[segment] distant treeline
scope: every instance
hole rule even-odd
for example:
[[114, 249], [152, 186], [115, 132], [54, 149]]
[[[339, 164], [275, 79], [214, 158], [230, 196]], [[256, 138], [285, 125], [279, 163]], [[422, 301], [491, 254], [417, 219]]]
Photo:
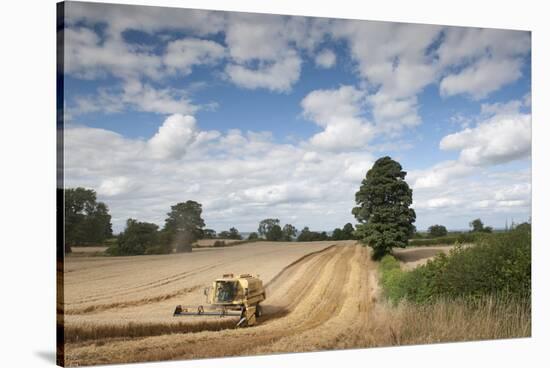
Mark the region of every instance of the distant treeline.
[[[200, 239], [224, 239], [250, 241], [262, 240], [273, 241], [297, 241], [301, 242], [310, 241], [343, 240], [354, 239], [354, 226], [350, 223], [345, 224], [342, 228], [335, 228], [330, 237], [326, 232], [310, 231], [308, 227], [304, 227], [300, 232], [291, 224], [286, 224], [281, 227], [280, 220], [276, 218], [270, 218], [260, 221], [257, 232], [251, 232], [245, 240], [236, 228], [232, 226], [229, 230], [218, 233], [214, 229], [205, 228], [205, 223], [202, 217], [202, 204], [191, 200], [171, 206], [162, 229], [156, 224], [129, 218], [126, 222], [125, 229], [113, 240], [111, 217], [107, 206], [102, 202], [97, 202], [95, 190], [80, 188], [65, 189], [65, 251], [70, 252], [72, 246], [108, 244], [107, 254], [116, 255], [169, 254], [175, 252], [192, 252], [193, 243]], [[215, 246], [226, 246], [225, 242], [221, 241], [215, 242]]]

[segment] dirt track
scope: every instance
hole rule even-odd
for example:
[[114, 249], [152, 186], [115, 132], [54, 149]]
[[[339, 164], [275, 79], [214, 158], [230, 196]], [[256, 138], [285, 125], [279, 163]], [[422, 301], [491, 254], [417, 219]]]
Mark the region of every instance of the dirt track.
[[[369, 326], [376, 299], [376, 288], [375, 271], [365, 248], [350, 244], [341, 244], [304, 257], [286, 268], [268, 283], [268, 297], [264, 304], [264, 315], [257, 326], [241, 329], [226, 329], [219, 331], [203, 331], [191, 333], [173, 333], [129, 339], [109, 337], [71, 343], [66, 346], [67, 364], [76, 365], [145, 361], [171, 359], [184, 359], [297, 351], [313, 351], [327, 349], [362, 347], [384, 344], [383, 340], [376, 342], [369, 338], [375, 326]], [[219, 318], [210, 323], [220, 323]]]

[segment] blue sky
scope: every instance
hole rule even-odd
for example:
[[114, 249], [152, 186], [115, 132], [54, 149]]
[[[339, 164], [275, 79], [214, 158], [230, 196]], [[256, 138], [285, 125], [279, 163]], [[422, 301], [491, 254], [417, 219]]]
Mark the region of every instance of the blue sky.
[[419, 230], [439, 222], [451, 229], [467, 229], [469, 221], [479, 217], [490, 226], [503, 227], [505, 222], [529, 220], [531, 208], [531, 147], [530, 62], [531, 45], [530, 32], [222, 12], [72, 2], [66, 5], [65, 49], [65, 185], [91, 187], [110, 208], [115, 230], [120, 231], [129, 217], [161, 224], [170, 205], [190, 199], [202, 202], [206, 226], [221, 231], [233, 226], [242, 231], [253, 231], [264, 217], [279, 217], [281, 222], [327, 231], [354, 220], [350, 212], [362, 178], [378, 157], [389, 155], [402, 163], [413, 191]]

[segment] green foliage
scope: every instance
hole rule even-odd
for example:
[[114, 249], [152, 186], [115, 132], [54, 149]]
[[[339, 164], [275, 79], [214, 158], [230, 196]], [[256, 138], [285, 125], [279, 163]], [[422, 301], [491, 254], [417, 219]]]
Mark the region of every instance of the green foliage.
[[215, 239], [217, 235], [215, 230], [211, 229], [205, 229], [203, 230], [202, 239]]
[[126, 229], [118, 237], [116, 243], [112, 245], [107, 249], [107, 253], [111, 255], [132, 255], [155, 254], [164, 254], [172, 252], [170, 247], [159, 245], [159, 236], [158, 227], [156, 224], [144, 222], [139, 222], [134, 219], [128, 219], [126, 223]]
[[433, 238], [438, 237], [442, 237], [446, 236], [448, 232], [447, 231], [446, 227], [442, 225], [436, 225], [433, 225], [428, 228], [428, 232], [429, 236]]
[[318, 241], [324, 241], [329, 240], [329, 238], [326, 232], [320, 232], [322, 233], [311, 231], [310, 231], [308, 227], [304, 227], [304, 228], [300, 233], [297, 238], [297, 241], [301, 242]]
[[346, 223], [343, 228], [342, 230], [344, 239], [341, 240], [350, 240], [354, 239], [354, 230], [355, 232], [354, 226], [350, 223]]
[[354, 239], [354, 230], [355, 232], [353, 225], [350, 223], [346, 223], [342, 229], [338, 228], [334, 229], [332, 233], [331, 238], [333, 240], [349, 240]]
[[281, 241], [283, 238], [283, 234], [282, 230], [280, 226], [276, 224], [272, 226], [266, 234], [266, 239], [270, 241]]
[[259, 238], [257, 233], [255, 232], [253, 232], [249, 234], [248, 239], [249, 240], [251, 241], [258, 240], [258, 238]]
[[279, 230], [280, 228], [280, 220], [275, 218], [270, 218], [262, 220], [259, 224], [258, 231], [259, 236], [268, 239], [268, 233], [273, 230], [274, 225], [275, 226], [279, 226]]
[[469, 224], [472, 229], [471, 232], [477, 232], [482, 233], [480, 232], [490, 233], [493, 231], [492, 227], [488, 227], [484, 226], [483, 222], [479, 218], [474, 220]]
[[294, 237], [295, 237], [297, 233], [297, 230], [293, 225], [289, 224], [285, 224], [282, 230], [282, 240], [285, 241], [292, 241]]
[[221, 239], [227, 239], [238, 240], [242, 240], [242, 237], [239, 232], [236, 228], [233, 227], [228, 230], [230, 231], [224, 231], [220, 232], [218, 237]]
[[406, 247], [409, 239], [414, 233], [414, 223], [416, 219], [415, 211], [410, 208], [412, 201], [412, 192], [405, 180], [406, 173], [399, 163], [386, 156], [377, 160], [373, 166], [367, 173], [355, 197], [358, 206], [353, 208], [352, 213], [360, 223], [355, 232], [355, 236], [365, 244], [373, 248], [373, 258], [379, 259], [391, 251], [392, 247]]
[[408, 272], [401, 271], [397, 261], [391, 256], [384, 257], [380, 265], [382, 285], [388, 298], [394, 302], [403, 299], [419, 303], [431, 302], [443, 298], [453, 299], [460, 298], [473, 301], [488, 295], [495, 295], [499, 297], [522, 299], [530, 296], [531, 290], [531, 232], [527, 229], [516, 230], [505, 233], [488, 234], [478, 237], [477, 244], [471, 247], [463, 247], [459, 245], [453, 249], [449, 255], [440, 254], [426, 264]]
[[385, 255], [380, 261], [379, 269], [380, 273], [380, 282], [386, 296], [390, 301], [395, 302], [402, 298], [404, 293], [402, 286], [406, 273], [401, 270], [399, 262], [391, 255]]
[[75, 188], [65, 189], [64, 193], [65, 213], [65, 237], [66, 249], [70, 250], [70, 245], [102, 244], [107, 238], [112, 237], [112, 232], [111, 217], [107, 206], [102, 202], [97, 202], [96, 197], [96, 191], [79, 187]]
[[192, 244], [203, 236], [203, 231], [202, 229], [205, 225], [204, 221], [201, 216], [202, 212], [202, 205], [194, 201], [188, 201], [171, 206], [171, 211], [167, 214], [168, 216], [165, 221], [165, 225], [163, 231], [162, 241], [164, 245], [175, 246], [177, 252], [190, 252], [192, 249]]
[[456, 243], [462, 244], [467, 243], [472, 243], [476, 241], [481, 235], [477, 233], [462, 233], [458, 234], [448, 235], [443, 237], [422, 239], [413, 239], [409, 240], [409, 245], [414, 246], [424, 246], [447, 245], [452, 245]]

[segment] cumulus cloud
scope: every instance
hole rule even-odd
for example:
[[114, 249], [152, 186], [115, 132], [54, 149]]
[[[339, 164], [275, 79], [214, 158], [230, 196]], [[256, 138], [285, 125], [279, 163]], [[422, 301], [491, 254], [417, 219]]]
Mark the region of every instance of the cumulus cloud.
[[74, 97], [74, 103], [68, 109], [72, 115], [78, 115], [91, 112], [118, 113], [132, 109], [137, 111], [150, 112], [162, 114], [192, 114], [204, 106], [198, 106], [192, 102], [184, 91], [171, 88], [156, 88], [149, 84], [135, 79], [130, 79], [122, 83], [122, 86], [110, 88], [99, 88], [95, 95], [82, 95]]
[[135, 48], [118, 38], [101, 39], [93, 30], [82, 27], [76, 28], [66, 28], [64, 32], [65, 42], [64, 53], [65, 51], [64, 72], [85, 79], [94, 79], [112, 75], [122, 78], [138, 78], [143, 75], [155, 79], [160, 77], [162, 64], [158, 56], [148, 51]]
[[426, 170], [420, 170], [412, 172], [409, 176], [409, 180], [412, 180], [414, 189], [437, 188], [444, 186], [452, 179], [468, 175], [474, 172], [473, 168], [457, 161], [443, 161]]
[[324, 129], [322, 132], [316, 134], [310, 139], [310, 143], [314, 146], [324, 149], [333, 150], [341, 150], [352, 149], [362, 147], [374, 136], [374, 130], [372, 125], [363, 116], [364, 112], [365, 96], [363, 92], [351, 86], [342, 86], [338, 89], [332, 90], [316, 90], [311, 92], [302, 100], [301, 105], [303, 110], [303, 114], [306, 118], [311, 120]]
[[245, 65], [233, 64], [228, 65], [225, 70], [230, 80], [237, 85], [250, 89], [265, 88], [273, 91], [280, 92], [289, 91], [294, 83], [296, 83], [300, 76], [301, 60], [295, 52], [290, 52], [286, 55], [273, 61], [262, 62], [255, 68], [249, 67]]
[[[237, 225], [241, 231], [253, 230], [266, 215], [279, 217], [284, 222], [293, 222], [296, 227], [310, 226], [315, 229], [331, 228], [334, 224], [352, 221], [350, 209], [353, 205], [353, 194], [375, 158], [364, 152], [341, 152], [312, 151], [306, 147], [275, 143], [269, 133], [231, 130], [225, 133], [200, 129], [194, 118], [188, 116], [174, 115], [165, 120], [158, 132], [148, 140], [126, 138], [108, 130], [76, 126], [65, 128], [65, 151], [71, 153], [66, 156], [65, 178], [67, 187], [80, 185], [97, 190], [100, 198], [109, 204], [116, 230], [120, 230], [128, 216], [161, 224], [170, 205], [189, 199], [197, 200], [204, 205], [204, 218], [209, 225], [219, 230]], [[330, 208], [335, 214], [329, 218], [323, 214]]]
[[465, 164], [477, 166], [480, 165], [491, 165], [504, 163], [528, 157], [530, 156], [531, 148], [531, 118], [530, 114], [519, 114], [513, 115], [496, 116], [479, 124], [474, 128], [468, 128], [460, 132], [448, 135], [443, 138], [440, 143], [440, 148], [444, 150], [460, 150], [460, 155], [459, 160]]
[[494, 60], [490, 58], [485, 58], [466, 68], [457, 74], [452, 74], [443, 78], [440, 85], [440, 91], [442, 96], [450, 96], [460, 94], [468, 94], [477, 100], [485, 97], [490, 93], [499, 89], [503, 86], [518, 79], [522, 75], [521, 70], [522, 62], [520, 59], [498, 60]]
[[136, 187], [137, 183], [131, 183], [127, 177], [121, 176], [116, 176], [118, 177], [107, 178], [103, 180], [100, 184], [98, 189], [98, 193], [107, 197], [111, 197], [116, 196], [122, 194], [126, 194], [130, 190]]
[[443, 41], [437, 51], [441, 70], [451, 69], [451, 72], [446, 74], [441, 80], [440, 87], [440, 92], [444, 97], [458, 94], [466, 94], [476, 99], [480, 99], [521, 77], [521, 68], [525, 61], [523, 57], [531, 50], [530, 32], [502, 30], [454, 27], [445, 28]]
[[229, 14], [225, 37], [231, 59], [225, 70], [229, 80], [242, 87], [251, 89], [264, 88], [278, 92], [288, 92], [292, 86], [299, 79], [302, 61], [294, 45], [298, 36], [304, 31], [305, 24], [289, 17], [253, 14], [235, 14]]
[[315, 58], [315, 61], [316, 65], [322, 68], [330, 68], [334, 66], [336, 62], [336, 54], [332, 51], [328, 49], [324, 49], [323, 51], [319, 52]]
[[198, 135], [198, 131], [195, 118], [192, 116], [183, 116], [180, 114], [176, 114], [167, 118], [159, 128], [157, 133], [148, 141], [149, 148], [151, 149], [152, 157], [159, 159], [178, 159], [184, 154], [188, 148], [196, 139]]
[[185, 38], [168, 43], [165, 54], [163, 56], [163, 61], [170, 71], [180, 73], [184, 75], [190, 74], [192, 66], [197, 65], [210, 65], [218, 61], [224, 56], [225, 52], [224, 47], [217, 43], [212, 41], [193, 38]]

